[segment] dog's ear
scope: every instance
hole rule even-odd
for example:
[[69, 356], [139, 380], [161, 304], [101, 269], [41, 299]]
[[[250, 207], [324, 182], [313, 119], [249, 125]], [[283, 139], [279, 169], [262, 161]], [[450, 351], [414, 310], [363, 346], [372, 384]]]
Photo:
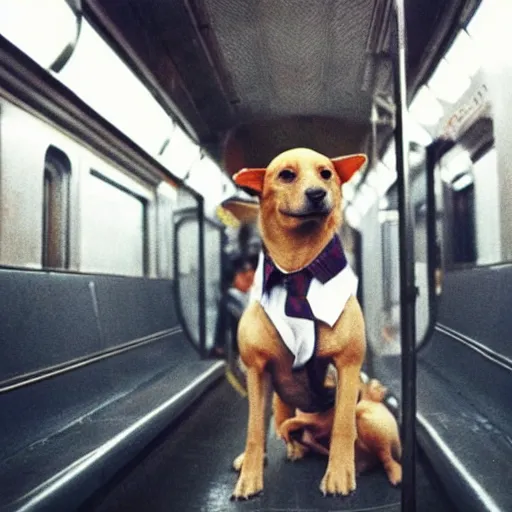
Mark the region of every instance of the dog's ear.
[[221, 205], [222, 208], [227, 211], [232, 215], [239, 221], [243, 223], [252, 223], [256, 221], [259, 213], [260, 205], [257, 203], [234, 199], [229, 199], [224, 201]]
[[261, 194], [263, 190], [263, 186], [266, 169], [264, 168], [245, 168], [236, 173], [233, 178], [236, 184], [242, 187], [246, 187], [260, 194]]
[[340, 179], [342, 183], [349, 181], [352, 176], [367, 162], [367, 157], [363, 154], [355, 154], [353, 155], [343, 156], [335, 158], [331, 160]]

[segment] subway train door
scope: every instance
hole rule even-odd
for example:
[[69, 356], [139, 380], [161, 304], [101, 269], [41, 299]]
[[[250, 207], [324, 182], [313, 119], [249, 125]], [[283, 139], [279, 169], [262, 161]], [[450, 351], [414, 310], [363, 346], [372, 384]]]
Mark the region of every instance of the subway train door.
[[[448, 192], [451, 196], [451, 202], [453, 206], [452, 216], [450, 224], [453, 242], [452, 263], [467, 263], [474, 262], [476, 258], [475, 242], [474, 207], [474, 187], [469, 173], [465, 174], [452, 184]], [[463, 188], [457, 189], [453, 187], [460, 181], [464, 182]]]
[[455, 147], [441, 159], [440, 170], [442, 181], [444, 212], [444, 226], [442, 236], [444, 240], [444, 263], [449, 265], [461, 265], [475, 262], [477, 258], [476, 247], [475, 214], [475, 194], [472, 163], [466, 153], [458, 153]]

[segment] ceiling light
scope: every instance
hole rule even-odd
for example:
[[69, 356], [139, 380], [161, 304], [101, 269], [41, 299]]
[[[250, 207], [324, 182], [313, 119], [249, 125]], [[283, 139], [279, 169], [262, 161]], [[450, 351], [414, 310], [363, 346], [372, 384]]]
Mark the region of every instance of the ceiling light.
[[172, 173], [182, 179], [191, 168], [193, 164], [197, 162], [200, 156], [200, 149], [185, 133], [178, 125], [173, 130], [170, 140], [163, 153], [159, 157], [160, 162]]
[[479, 48], [465, 30], [460, 30], [452, 45], [445, 55], [446, 61], [455, 69], [460, 73], [472, 78], [481, 66], [481, 57]]
[[379, 205], [379, 209], [382, 210], [386, 210], [389, 206], [389, 200], [387, 196], [385, 194], [380, 200]]
[[344, 199], [348, 202], [350, 202], [353, 198], [355, 194], [355, 186], [351, 181], [347, 182], [345, 182], [342, 186], [342, 194]]
[[65, 0], [1, 0], [0, 5], [0, 34], [44, 68], [49, 69], [66, 47], [75, 40], [77, 33], [77, 19]]
[[448, 103], [455, 104], [469, 88], [471, 84], [471, 81], [468, 76], [457, 71], [457, 69], [451, 65], [443, 58], [438, 65], [428, 84], [429, 88], [436, 97]]
[[395, 143], [393, 139], [390, 144], [388, 146], [382, 158], [382, 163], [389, 169], [396, 172], [396, 158]]
[[190, 170], [190, 177], [187, 183], [190, 186], [204, 197], [204, 206], [205, 214], [210, 217], [214, 216], [216, 208], [222, 201], [224, 197], [224, 185], [225, 175], [217, 164], [209, 156], [205, 156], [194, 163]]
[[442, 180], [450, 184], [454, 178], [461, 174], [466, 173], [472, 168], [472, 162], [469, 153], [464, 150], [453, 156], [447, 155], [448, 157], [443, 158], [441, 162], [441, 176]]
[[368, 176], [367, 181], [369, 185], [375, 189], [378, 196], [380, 197], [384, 195], [396, 179], [396, 172], [389, 169], [386, 165], [379, 161], [377, 165], [374, 169]]
[[504, 15], [504, 10], [510, 2], [510, 0], [483, 0], [477, 10], [468, 24], [466, 29], [470, 36], [475, 39], [477, 44], [484, 43], [491, 35], [491, 37], [496, 33], [495, 30], [500, 18]]
[[361, 217], [365, 215], [372, 205], [374, 204], [377, 197], [376, 191], [366, 183], [363, 183], [359, 189], [357, 194], [352, 202], [352, 206], [356, 208]]
[[428, 126], [435, 126], [443, 116], [444, 114], [443, 108], [439, 102], [429, 89], [428, 87], [424, 86], [419, 89], [419, 90], [411, 104], [409, 110], [411, 114], [420, 124]]
[[415, 142], [425, 147], [429, 145], [433, 140], [433, 139], [429, 132], [421, 125], [417, 121], [408, 111], [407, 115], [407, 119], [408, 137], [410, 141]]
[[152, 156], [158, 155], [165, 141], [173, 131], [173, 124], [170, 117], [140, 80], [85, 19], [82, 19], [80, 35], [77, 45], [70, 59], [55, 76], [90, 106]]
[[368, 172], [365, 183], [370, 186], [372, 188], [378, 193], [379, 185], [379, 178], [376, 171], [376, 170], [375, 166], [373, 169]]
[[475, 43], [480, 49], [481, 53], [484, 57], [482, 60], [482, 66], [488, 74], [496, 74], [503, 76], [503, 69], [509, 69], [510, 53], [507, 49], [511, 47], [512, 36], [510, 26], [510, 20], [512, 16], [512, 2], [509, 0], [483, 0], [467, 27], [467, 31]]
[[470, 173], [465, 173], [459, 177], [452, 183], [452, 187], [454, 191], [460, 191], [473, 183], [473, 178]]
[[361, 217], [356, 208], [351, 205], [349, 205], [345, 208], [344, 212], [345, 222], [353, 228], [357, 230], [360, 226], [361, 222]]
[[378, 219], [381, 224], [388, 222], [392, 222], [394, 223], [398, 221], [399, 219], [399, 214], [397, 210], [381, 208], [381, 209], [378, 213]]

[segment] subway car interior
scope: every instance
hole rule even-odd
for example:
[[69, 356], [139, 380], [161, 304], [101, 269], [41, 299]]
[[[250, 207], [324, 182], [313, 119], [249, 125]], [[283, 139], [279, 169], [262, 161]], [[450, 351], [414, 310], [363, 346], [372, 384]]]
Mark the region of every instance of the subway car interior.
[[[512, 511], [512, 180], [512, 55], [512, 2], [501, 0], [0, 0], [0, 510], [10, 511], [387, 511]], [[330, 158], [364, 152], [369, 160], [343, 187], [342, 224], [339, 233], [347, 259], [359, 280], [357, 295], [365, 318], [366, 350], [362, 378], [377, 378], [388, 390], [383, 402], [401, 427], [403, 484], [391, 486], [382, 467], [357, 475], [357, 489], [347, 496], [324, 496], [319, 488], [328, 458], [314, 454], [292, 463], [274, 427], [270, 402], [265, 411], [266, 449], [263, 493], [246, 500], [231, 500], [238, 476], [232, 462], [245, 448], [249, 409], [247, 372], [238, 350], [237, 327], [247, 305], [262, 244], [258, 229], [259, 195], [235, 184], [233, 177], [242, 168], [265, 168], [277, 154], [294, 147], [310, 148]]]

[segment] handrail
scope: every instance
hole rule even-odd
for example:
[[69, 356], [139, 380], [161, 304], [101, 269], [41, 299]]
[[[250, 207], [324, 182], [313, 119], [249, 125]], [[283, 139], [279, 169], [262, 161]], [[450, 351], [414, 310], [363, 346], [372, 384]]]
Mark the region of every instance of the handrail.
[[396, 105], [396, 130], [395, 128], [398, 194], [400, 256], [400, 292], [401, 338], [402, 388], [402, 429], [403, 447], [402, 466], [403, 470], [401, 502], [402, 512], [416, 512], [416, 477], [415, 473], [416, 425], [416, 382], [415, 305], [416, 297], [414, 255], [414, 218], [410, 190], [410, 177], [408, 161], [408, 146], [405, 127], [407, 115], [406, 60], [406, 40], [404, 6], [404, 0], [395, 0], [392, 48], [393, 71]]
[[205, 230], [204, 207], [204, 202], [199, 200], [198, 209], [198, 220], [199, 236], [198, 251], [199, 273], [198, 301], [199, 301], [199, 339], [200, 353], [202, 358], [206, 358], [206, 301], [205, 250]]
[[41, 369], [36, 370], [20, 375], [15, 376], [0, 382], [0, 394], [11, 391], [43, 381], [104, 360], [147, 345], [160, 341], [166, 337], [182, 333], [181, 327], [173, 327], [147, 335], [101, 350], [60, 363]]
[[49, 68], [53, 72], [57, 73], [63, 69], [63, 68], [71, 58], [77, 46], [81, 34], [83, 14], [82, 13], [80, 2], [68, 1], [67, 2], [76, 19], [76, 32], [74, 40], [67, 45], [56, 58]]

